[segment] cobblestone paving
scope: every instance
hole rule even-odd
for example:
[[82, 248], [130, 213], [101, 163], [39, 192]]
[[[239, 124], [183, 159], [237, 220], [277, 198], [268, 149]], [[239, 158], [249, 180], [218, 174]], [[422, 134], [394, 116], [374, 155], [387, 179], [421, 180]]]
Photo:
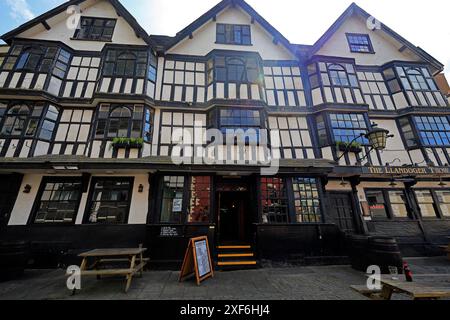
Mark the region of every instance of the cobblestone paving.
[[[155, 271], [145, 272], [143, 278], [135, 278], [128, 294], [123, 293], [124, 280], [120, 278], [111, 278], [98, 281], [94, 278], [87, 278], [82, 280], [82, 290], [72, 297], [65, 285], [66, 279], [64, 270], [29, 270], [21, 279], [0, 283], [0, 300], [21, 299], [33, 300], [90, 299], [106, 300], [127, 299], [151, 300], [158, 299], [170, 300], [174, 299], [207, 300], [211, 299], [230, 300], [284, 300], [363, 300], [367, 298], [350, 289], [349, 285], [360, 285], [365, 283], [366, 279], [365, 275], [346, 266], [293, 267], [269, 268], [254, 270], [227, 272], [217, 272], [214, 278], [206, 281], [199, 287], [191, 280], [182, 283], [178, 282], [178, 272], [168, 271]], [[433, 258], [408, 259], [411, 268], [415, 274], [440, 274], [450, 282], [450, 264], [444, 257]], [[401, 295], [395, 295], [393, 299], [409, 299]]]

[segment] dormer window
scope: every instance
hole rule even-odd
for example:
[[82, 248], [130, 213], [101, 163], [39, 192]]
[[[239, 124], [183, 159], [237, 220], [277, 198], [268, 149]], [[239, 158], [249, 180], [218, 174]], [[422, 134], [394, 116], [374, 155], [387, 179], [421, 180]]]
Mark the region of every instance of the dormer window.
[[222, 24], [217, 24], [217, 28], [216, 43], [221, 44], [244, 45], [251, 45], [251, 30], [249, 25], [244, 25]]
[[76, 30], [73, 38], [79, 40], [91, 40], [104, 41], [108, 42], [112, 40], [113, 35], [116, 23], [115, 19], [96, 18], [90, 17], [81, 17], [80, 24], [80, 28]]
[[348, 42], [351, 52], [358, 53], [374, 53], [373, 47], [371, 43], [369, 35], [365, 34], [347, 34], [346, 33]]

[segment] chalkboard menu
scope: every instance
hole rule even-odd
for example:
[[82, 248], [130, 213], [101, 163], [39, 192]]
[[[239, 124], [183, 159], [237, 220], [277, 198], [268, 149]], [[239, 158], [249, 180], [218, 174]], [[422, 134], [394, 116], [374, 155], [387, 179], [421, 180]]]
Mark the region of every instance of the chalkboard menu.
[[212, 261], [209, 248], [208, 237], [199, 237], [197, 238], [190, 239], [183, 263], [180, 275], [180, 282], [186, 278], [190, 276], [195, 274], [198, 286], [204, 280], [210, 277], [213, 277]]

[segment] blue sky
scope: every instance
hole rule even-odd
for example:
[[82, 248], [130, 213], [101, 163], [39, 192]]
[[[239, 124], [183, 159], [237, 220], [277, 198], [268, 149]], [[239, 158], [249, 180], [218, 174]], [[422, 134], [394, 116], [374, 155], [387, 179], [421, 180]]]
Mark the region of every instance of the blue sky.
[[[357, 4], [370, 13], [414, 44], [421, 47], [437, 59], [446, 65], [447, 78], [450, 79], [450, 29], [448, 24], [450, 8], [450, 0], [356, 0]], [[350, 4], [353, 0], [247, 0], [255, 9], [293, 43], [313, 44], [324, 32]], [[148, 33], [173, 35], [216, 4], [220, 0], [121, 0], [122, 4], [134, 15]], [[64, 0], [0, 0], [0, 35], [27, 21], [31, 18], [43, 13], [64, 2]]]

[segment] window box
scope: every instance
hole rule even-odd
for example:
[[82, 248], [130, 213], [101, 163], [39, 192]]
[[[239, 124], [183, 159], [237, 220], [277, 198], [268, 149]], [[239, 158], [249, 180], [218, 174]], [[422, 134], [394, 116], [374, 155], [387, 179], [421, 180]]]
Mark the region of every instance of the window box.
[[344, 142], [340, 142], [342, 141], [338, 142], [337, 143], [337, 149], [342, 152], [345, 152], [360, 153], [362, 152], [362, 148], [361, 144], [355, 142], [351, 144]]
[[141, 149], [143, 146], [144, 140], [141, 138], [114, 138], [111, 144], [111, 147], [115, 149], [120, 149], [122, 148], [127, 149]]

